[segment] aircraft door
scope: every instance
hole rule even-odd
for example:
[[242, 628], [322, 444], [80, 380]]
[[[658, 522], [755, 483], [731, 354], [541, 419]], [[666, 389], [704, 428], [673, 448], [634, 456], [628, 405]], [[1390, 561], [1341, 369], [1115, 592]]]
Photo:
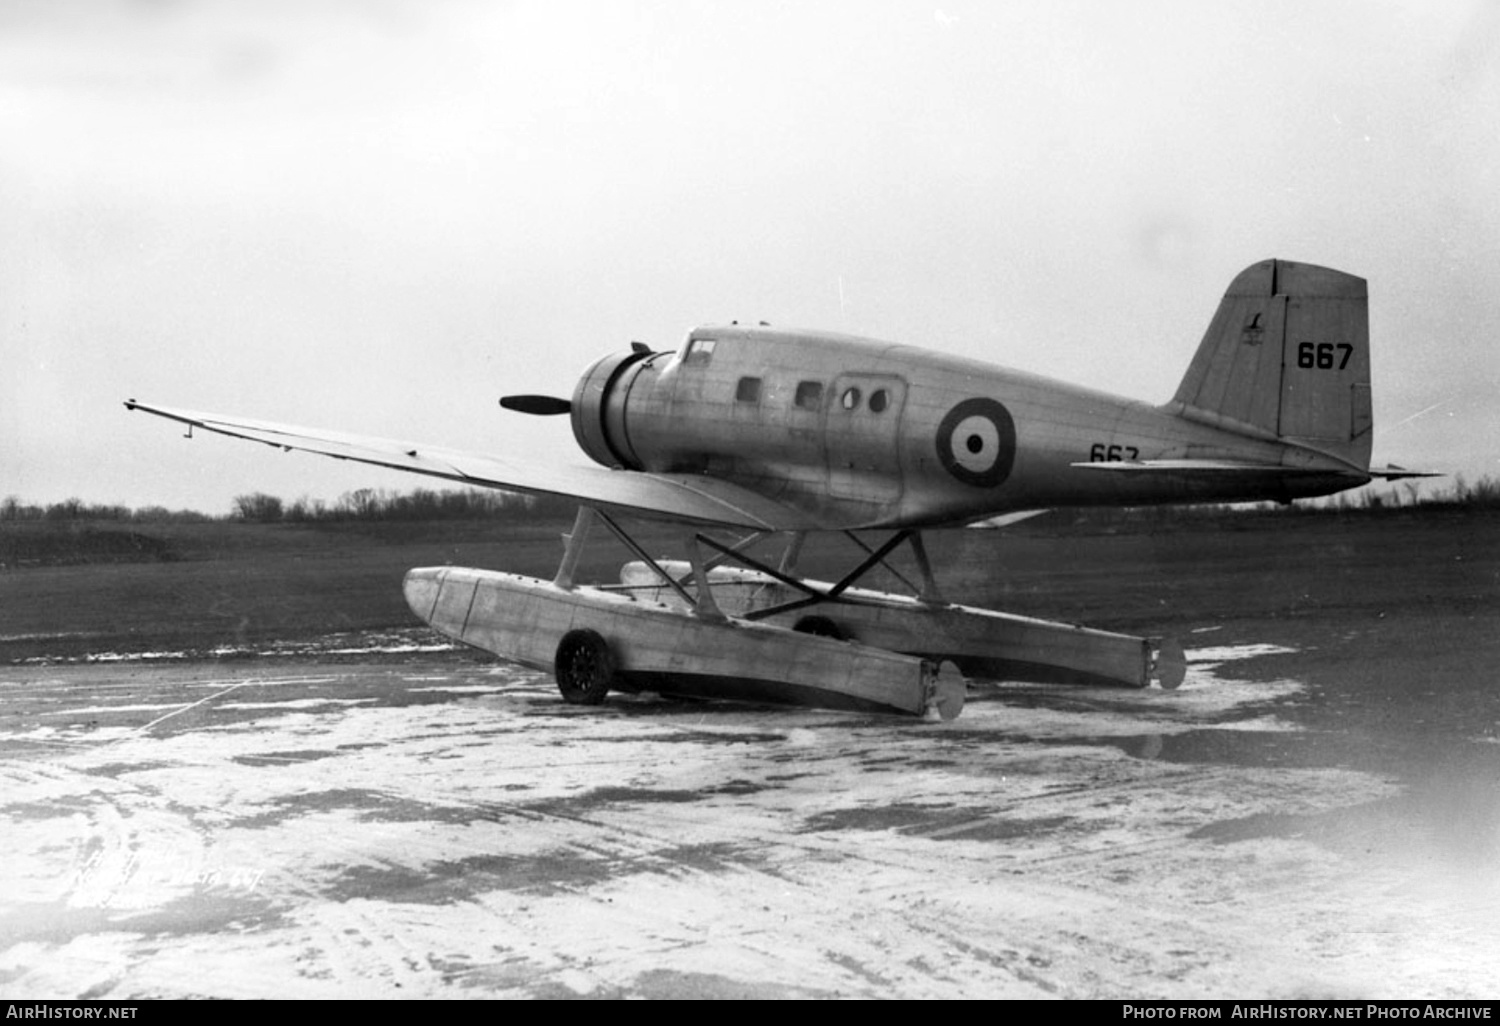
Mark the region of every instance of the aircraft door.
[[898, 502], [903, 492], [900, 432], [907, 390], [906, 381], [894, 375], [849, 373], [837, 376], [824, 403], [824, 450], [831, 496], [882, 504]]

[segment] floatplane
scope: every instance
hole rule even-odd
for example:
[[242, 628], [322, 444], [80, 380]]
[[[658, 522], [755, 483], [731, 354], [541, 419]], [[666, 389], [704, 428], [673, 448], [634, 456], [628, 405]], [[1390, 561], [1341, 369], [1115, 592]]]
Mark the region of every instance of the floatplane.
[[[950, 719], [963, 708], [967, 677], [1177, 687], [1186, 671], [1181, 647], [1170, 640], [1127, 635], [946, 602], [924, 547], [923, 532], [984, 522], [1002, 524], [1057, 507], [1290, 500], [1328, 494], [1409, 472], [1369, 469], [1373, 432], [1366, 281], [1350, 274], [1307, 264], [1268, 259], [1243, 270], [1229, 286], [1171, 402], [1159, 406], [915, 347], [825, 332], [736, 324], [693, 328], [678, 351], [657, 351], [637, 342], [588, 366], [570, 396], [507, 395], [499, 405], [520, 414], [569, 417], [577, 444], [598, 466], [535, 463], [126, 401], [128, 407], [229, 436], [486, 487], [575, 498], [580, 507], [553, 580], [476, 568], [430, 567], [410, 570], [403, 588], [412, 611], [439, 632], [513, 662], [553, 672], [567, 702], [597, 704], [613, 689], [885, 709]], [[796, 572], [803, 545], [821, 532], [844, 532], [864, 554], [836, 581], [812, 581]], [[587, 585], [574, 580], [588, 536], [602, 526], [635, 554], [616, 585]], [[682, 559], [653, 559], [621, 521], [621, 516], [671, 521], [683, 526]], [[856, 586], [904, 546], [918, 567], [905, 595]], [[779, 559], [757, 559], [749, 551], [769, 535], [784, 543]], [[884, 539], [869, 545], [855, 531]]]

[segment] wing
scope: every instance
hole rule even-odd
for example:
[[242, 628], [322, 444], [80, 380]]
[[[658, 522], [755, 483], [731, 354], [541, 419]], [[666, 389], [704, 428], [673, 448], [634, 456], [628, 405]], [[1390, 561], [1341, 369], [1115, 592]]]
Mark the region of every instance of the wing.
[[537, 464], [386, 439], [357, 436], [140, 403], [131, 398], [124, 406], [182, 423], [205, 430], [271, 445], [288, 451], [297, 450], [456, 481], [466, 485], [575, 498], [583, 504], [658, 518], [767, 531], [815, 530], [826, 526], [799, 510], [728, 482], [702, 476], [657, 474], [592, 467]]
[[1195, 459], [1164, 459], [1156, 460], [1075, 462], [1069, 465], [1073, 468], [1115, 473], [1203, 475], [1214, 474], [1249, 476], [1280, 476], [1302, 472], [1327, 473], [1328, 467], [1314, 468], [1289, 467], [1278, 464], [1253, 463], [1244, 461]]
[[1343, 473], [1349, 476], [1390, 480], [1446, 476], [1440, 473], [1410, 470], [1391, 464], [1384, 469], [1371, 468], [1362, 472], [1355, 466], [1339, 467], [1317, 466], [1299, 467], [1228, 460], [1172, 459], [1140, 461], [1082, 462], [1069, 464], [1075, 468], [1120, 473], [1173, 474], [1184, 477], [1236, 476], [1248, 479], [1334, 473]]
[[1314, 466], [1300, 467], [1219, 459], [1164, 459], [1137, 461], [1082, 462], [1069, 464], [1074, 468], [1101, 473], [1144, 475], [1173, 479], [1186, 486], [1253, 485], [1257, 487], [1270, 487], [1279, 482], [1323, 478], [1342, 482], [1338, 487], [1354, 487], [1368, 482], [1372, 475], [1353, 466]]

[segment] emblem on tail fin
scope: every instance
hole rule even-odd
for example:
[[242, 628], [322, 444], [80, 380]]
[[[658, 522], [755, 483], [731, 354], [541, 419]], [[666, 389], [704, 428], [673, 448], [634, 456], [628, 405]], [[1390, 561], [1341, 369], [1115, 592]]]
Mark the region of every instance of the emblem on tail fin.
[[1245, 326], [1241, 341], [1244, 345], [1259, 346], [1264, 342], [1264, 328], [1261, 323], [1261, 312], [1255, 312]]

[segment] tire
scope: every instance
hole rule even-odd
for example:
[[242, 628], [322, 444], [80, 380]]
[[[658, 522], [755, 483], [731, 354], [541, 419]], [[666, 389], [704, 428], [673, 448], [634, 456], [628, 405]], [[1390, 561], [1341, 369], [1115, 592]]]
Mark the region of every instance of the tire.
[[564, 635], [557, 647], [554, 664], [554, 674], [563, 699], [570, 704], [594, 705], [601, 704], [615, 680], [617, 669], [615, 657], [606, 640], [595, 631], [587, 629], [575, 629]]
[[847, 634], [835, 623], [826, 617], [813, 615], [804, 617], [796, 622], [792, 629], [797, 632], [837, 640], [848, 640]]

